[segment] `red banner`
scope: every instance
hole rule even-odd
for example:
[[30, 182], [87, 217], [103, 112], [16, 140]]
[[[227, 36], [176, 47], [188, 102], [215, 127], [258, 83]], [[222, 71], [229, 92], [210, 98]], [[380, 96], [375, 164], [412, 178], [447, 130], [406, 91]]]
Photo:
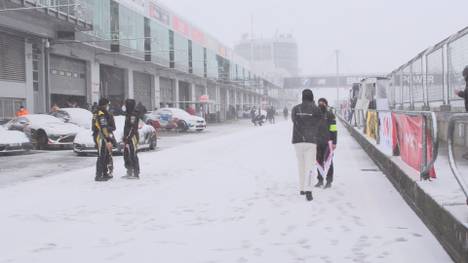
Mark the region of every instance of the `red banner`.
[[[393, 113], [393, 119], [395, 123], [397, 134], [397, 138], [400, 155], [403, 161], [416, 170], [420, 172], [423, 159], [423, 145], [422, 126], [424, 120], [422, 116], [409, 116], [402, 114]], [[427, 161], [432, 160], [432, 138], [429, 132], [426, 139], [427, 150]], [[433, 178], [437, 177], [436, 176], [434, 167], [432, 167], [429, 175]]]
[[173, 14], [172, 21], [172, 26], [175, 31], [180, 33], [187, 37], [190, 37], [190, 28], [189, 24], [184, 21], [178, 17], [174, 15]]

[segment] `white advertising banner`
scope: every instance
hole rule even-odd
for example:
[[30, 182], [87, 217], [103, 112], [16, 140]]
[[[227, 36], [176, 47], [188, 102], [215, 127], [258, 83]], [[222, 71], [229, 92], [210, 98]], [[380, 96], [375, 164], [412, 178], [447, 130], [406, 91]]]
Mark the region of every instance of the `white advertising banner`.
[[392, 113], [390, 112], [386, 112], [382, 113], [379, 113], [380, 128], [379, 131], [380, 143], [379, 148], [386, 154], [390, 156], [393, 155], [393, 128]]

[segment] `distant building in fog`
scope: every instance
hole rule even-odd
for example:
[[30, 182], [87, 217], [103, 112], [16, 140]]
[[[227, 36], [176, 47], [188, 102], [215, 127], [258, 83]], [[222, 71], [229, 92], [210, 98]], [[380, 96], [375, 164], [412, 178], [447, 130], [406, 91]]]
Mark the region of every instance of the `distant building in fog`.
[[234, 47], [235, 53], [252, 62], [252, 66], [256, 68], [257, 71], [263, 72], [268, 75], [287, 75], [283, 77], [297, 76], [299, 72], [298, 63], [298, 46], [296, 41], [292, 35], [290, 34], [276, 36], [272, 38], [262, 39], [252, 39], [246, 33], [240, 42]]

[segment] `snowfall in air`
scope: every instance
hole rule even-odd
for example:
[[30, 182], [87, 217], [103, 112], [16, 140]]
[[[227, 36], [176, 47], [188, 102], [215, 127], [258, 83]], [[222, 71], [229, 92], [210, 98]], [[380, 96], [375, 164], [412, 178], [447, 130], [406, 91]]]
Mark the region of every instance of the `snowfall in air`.
[[313, 202], [307, 202], [298, 192], [296, 162], [293, 148], [290, 142], [291, 124], [284, 122], [276, 125], [241, 130], [234, 133], [155, 152], [140, 155], [142, 171], [141, 180], [133, 181], [119, 179], [125, 174], [121, 157], [116, 157], [114, 179], [104, 183], [94, 183], [94, 167], [90, 166], [77, 170], [25, 182], [4, 186], [0, 192], [0, 248], [0, 262], [269, 262], [451, 262], [449, 257], [434, 237], [353, 139], [342, 129], [336, 157], [336, 180], [331, 190], [315, 189]]

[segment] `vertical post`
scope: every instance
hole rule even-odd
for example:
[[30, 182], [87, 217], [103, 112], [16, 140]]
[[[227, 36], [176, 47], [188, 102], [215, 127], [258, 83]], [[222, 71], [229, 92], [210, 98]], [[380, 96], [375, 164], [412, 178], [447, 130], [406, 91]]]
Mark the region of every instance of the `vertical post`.
[[408, 80], [409, 87], [410, 103], [410, 110], [414, 110], [415, 108], [415, 104], [414, 99], [415, 101], [414, 94], [414, 84], [413, 77], [414, 79], [413, 72], [413, 66], [414, 62], [411, 62], [410, 68], [409, 81]]
[[421, 69], [423, 70], [422, 74], [423, 88], [424, 110], [430, 110], [429, 101], [428, 85], [427, 84], [428, 77], [427, 72], [428, 72], [427, 63], [427, 57], [425, 53], [421, 58]]
[[423, 173], [427, 166], [427, 121], [427, 117], [423, 115], [422, 116], [422, 142], [421, 142], [423, 154], [422, 152], [422, 158], [420, 172], [421, 179], [428, 179], [429, 174], [427, 174]]
[[450, 85], [449, 78], [448, 74], [449, 74], [448, 66], [449, 62], [448, 63], [449, 57], [448, 50], [448, 46], [446, 43], [443, 47], [442, 52], [442, 61], [443, 65], [442, 69], [443, 79], [444, 99], [444, 105], [450, 105]]

